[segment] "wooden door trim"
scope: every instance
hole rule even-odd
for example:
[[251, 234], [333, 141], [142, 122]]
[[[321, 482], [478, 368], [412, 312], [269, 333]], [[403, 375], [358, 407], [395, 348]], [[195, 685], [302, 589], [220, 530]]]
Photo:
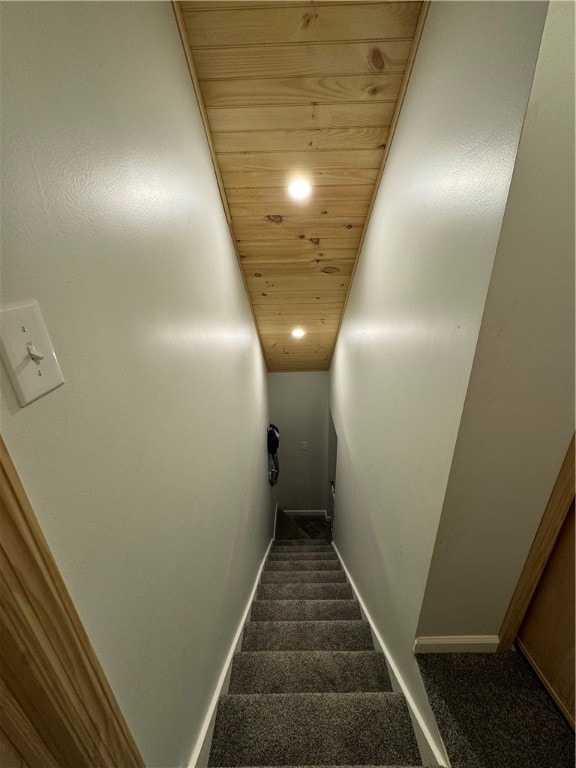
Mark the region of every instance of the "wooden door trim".
[[516, 638], [516, 643], [518, 647], [524, 655], [554, 701], [562, 713], [573, 729], [576, 729], [576, 724], [573, 713], [568, 709], [562, 700], [558, 695], [549, 681], [546, 675], [542, 670], [532, 655], [521, 640], [520, 638]]
[[529, 605], [569, 510], [575, 494], [575, 439], [573, 435], [561, 468], [517, 585], [499, 632], [499, 641], [498, 652], [509, 650], [512, 646]]
[[11, 705], [2, 707], [0, 725], [30, 767], [57, 765], [61, 768], [146, 768], [53, 558], [4, 442], [0, 436], [0, 596], [2, 604], [0, 618], [0, 676], [2, 699]]

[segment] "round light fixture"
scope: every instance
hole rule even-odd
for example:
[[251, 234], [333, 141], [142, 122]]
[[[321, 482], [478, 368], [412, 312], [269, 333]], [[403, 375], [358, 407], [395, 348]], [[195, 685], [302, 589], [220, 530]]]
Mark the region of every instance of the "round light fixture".
[[304, 199], [310, 195], [312, 188], [310, 184], [307, 180], [302, 178], [294, 179], [288, 186], [288, 191], [291, 197], [295, 199], [300, 200]]
[[305, 332], [303, 328], [299, 327], [292, 329], [292, 336], [297, 339], [301, 339], [305, 336]]

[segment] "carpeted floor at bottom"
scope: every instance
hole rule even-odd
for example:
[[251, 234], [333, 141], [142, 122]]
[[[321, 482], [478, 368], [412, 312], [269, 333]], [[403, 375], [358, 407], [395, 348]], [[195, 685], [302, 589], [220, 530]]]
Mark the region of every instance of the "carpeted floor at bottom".
[[318, 516], [306, 516], [300, 515], [296, 517], [289, 516], [283, 511], [278, 509], [276, 518], [275, 539], [281, 542], [282, 540], [309, 539], [326, 542], [331, 540], [331, 530], [330, 525], [322, 515]]
[[453, 768], [574, 768], [574, 734], [521, 654], [512, 652], [499, 655], [487, 654], [424, 654], [417, 657], [426, 689], [452, 764]]

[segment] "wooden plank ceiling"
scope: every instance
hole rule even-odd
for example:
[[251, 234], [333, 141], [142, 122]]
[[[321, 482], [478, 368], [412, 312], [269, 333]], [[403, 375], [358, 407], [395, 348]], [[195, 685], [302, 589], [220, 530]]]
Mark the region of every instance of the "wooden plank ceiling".
[[[382, 171], [428, 4], [420, 2], [358, 2], [351, 0], [331, 2], [224, 2], [207, 0], [175, 3], [175, 10], [204, 119], [227, 215], [269, 371], [308, 371], [328, 369], [374, 195]], [[288, 182], [301, 175], [313, 186], [309, 199], [293, 201], [287, 191]], [[302, 339], [294, 339], [290, 332], [298, 325], [307, 333]]]

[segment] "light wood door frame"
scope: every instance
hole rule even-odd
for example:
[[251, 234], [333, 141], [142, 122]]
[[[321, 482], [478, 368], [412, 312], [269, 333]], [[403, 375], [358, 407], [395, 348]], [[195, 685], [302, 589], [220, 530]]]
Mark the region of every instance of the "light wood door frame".
[[567, 452], [526, 561], [500, 630], [497, 652], [507, 651], [511, 648], [546, 565], [575, 495], [575, 439], [573, 435]]
[[515, 644], [527, 659], [573, 729], [576, 725], [574, 714], [574, 629], [575, 625], [574, 584], [575, 504], [573, 499], [570, 509], [540, 581], [515, 639]]
[[47, 544], [4, 442], [0, 436], [0, 634], [0, 727], [30, 768], [146, 768], [82, 624]]

